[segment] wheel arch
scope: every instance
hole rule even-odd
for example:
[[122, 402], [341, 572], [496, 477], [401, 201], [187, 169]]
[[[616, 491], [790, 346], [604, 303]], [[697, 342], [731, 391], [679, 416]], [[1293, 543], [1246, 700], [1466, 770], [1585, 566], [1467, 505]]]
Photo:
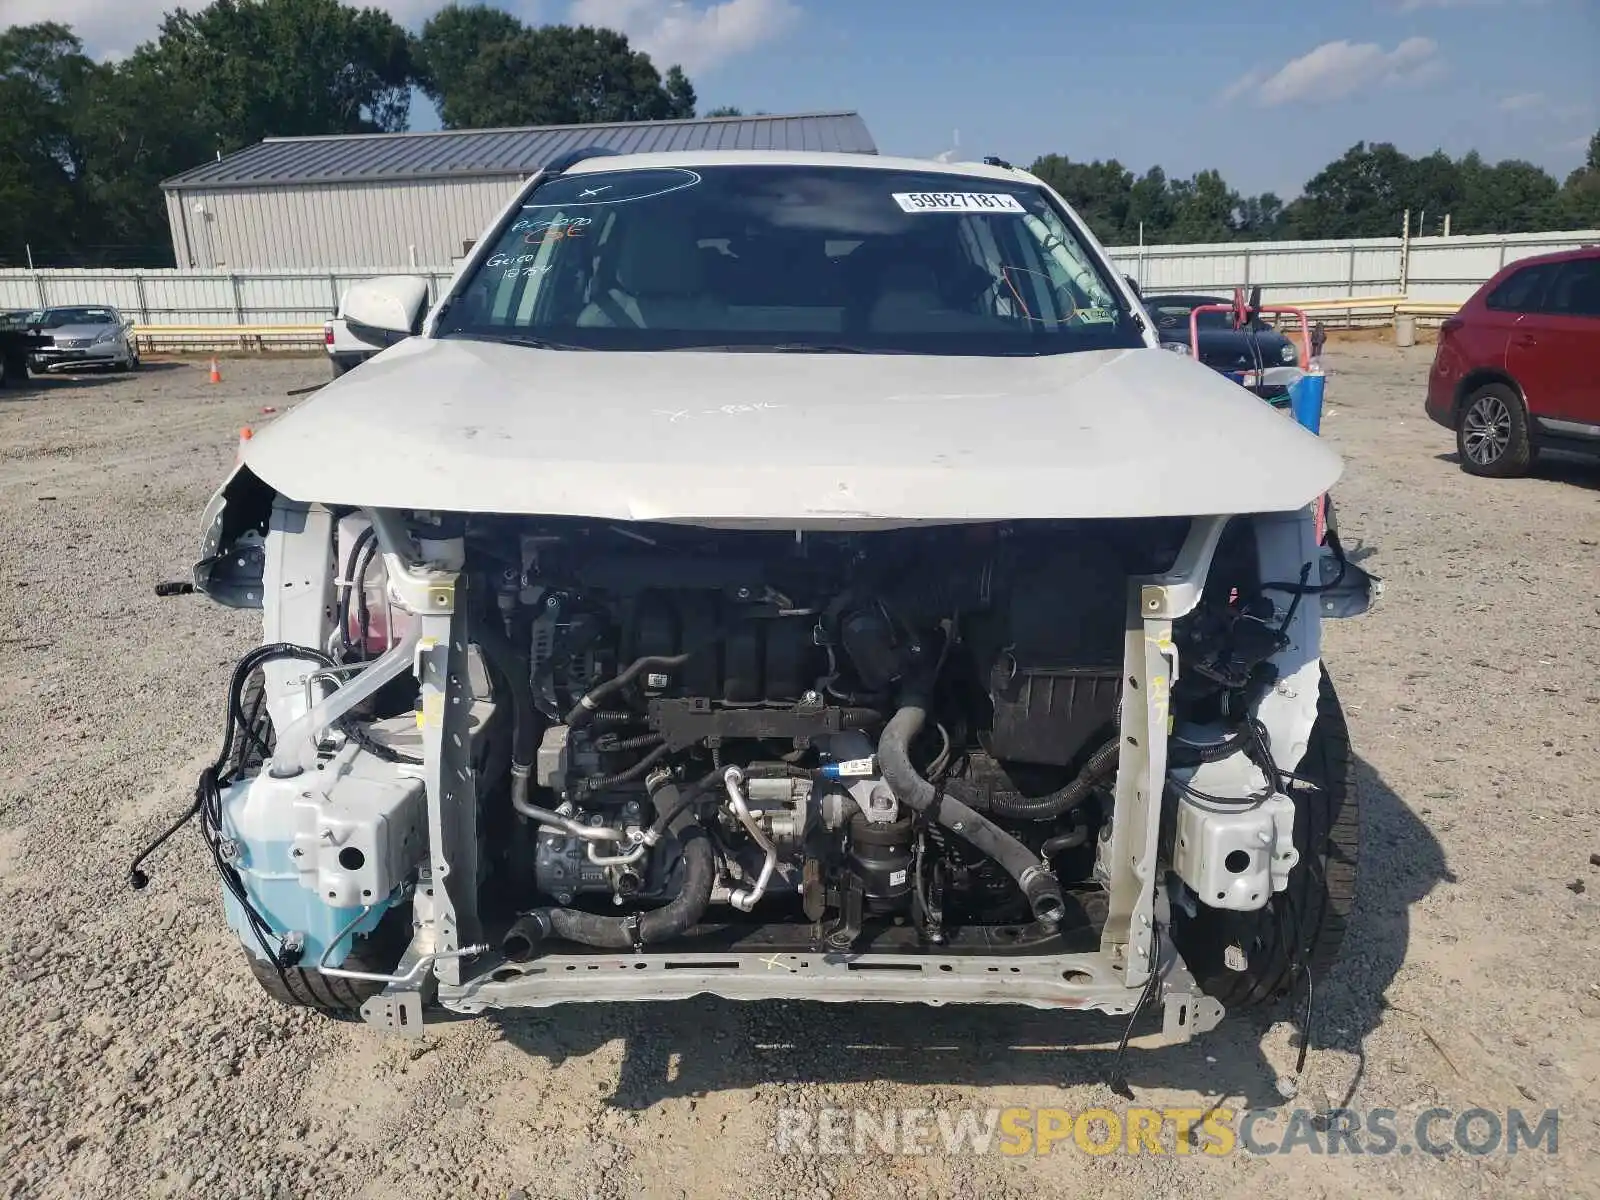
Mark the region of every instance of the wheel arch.
[[1452, 405], [1451, 420], [1453, 425], [1460, 420], [1462, 408], [1468, 398], [1482, 388], [1489, 385], [1501, 385], [1509, 387], [1526, 409], [1527, 403], [1525, 394], [1519, 383], [1503, 368], [1481, 367], [1468, 372], [1457, 385]]

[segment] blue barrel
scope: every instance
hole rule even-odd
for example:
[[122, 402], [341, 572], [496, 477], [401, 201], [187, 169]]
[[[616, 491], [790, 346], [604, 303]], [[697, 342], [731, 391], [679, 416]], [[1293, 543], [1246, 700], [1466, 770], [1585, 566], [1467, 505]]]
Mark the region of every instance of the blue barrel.
[[1295, 420], [1312, 433], [1319, 434], [1324, 399], [1326, 376], [1319, 372], [1312, 372], [1305, 375], [1289, 387], [1291, 413]]

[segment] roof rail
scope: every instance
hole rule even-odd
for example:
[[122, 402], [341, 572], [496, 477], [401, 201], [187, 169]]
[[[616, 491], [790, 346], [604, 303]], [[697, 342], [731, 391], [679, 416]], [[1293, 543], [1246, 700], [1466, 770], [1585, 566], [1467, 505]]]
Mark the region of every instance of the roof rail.
[[590, 145], [572, 150], [558, 156], [545, 166], [544, 173], [548, 176], [555, 176], [563, 173], [577, 163], [593, 157], [620, 155], [622, 151], [599, 145]]

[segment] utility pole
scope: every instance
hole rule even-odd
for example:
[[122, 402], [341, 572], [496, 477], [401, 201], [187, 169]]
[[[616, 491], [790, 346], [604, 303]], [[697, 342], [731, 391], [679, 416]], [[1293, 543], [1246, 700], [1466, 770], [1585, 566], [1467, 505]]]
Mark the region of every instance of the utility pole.
[[1399, 294], [1408, 295], [1409, 269], [1410, 230], [1410, 215], [1411, 209], [1407, 208], [1404, 213], [1403, 221], [1402, 242], [1400, 250], [1399, 279]]

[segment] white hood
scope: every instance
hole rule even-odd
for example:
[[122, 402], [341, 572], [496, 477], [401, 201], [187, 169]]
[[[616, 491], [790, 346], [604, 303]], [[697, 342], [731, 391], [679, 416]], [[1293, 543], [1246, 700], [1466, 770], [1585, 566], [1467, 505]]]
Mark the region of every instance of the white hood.
[[1255, 397], [1201, 365], [1159, 349], [1119, 350], [1017, 358], [739, 352], [635, 353], [545, 350], [465, 340], [416, 338], [403, 342], [320, 392], [248, 441], [244, 465], [277, 491], [296, 500], [334, 505], [671, 522], [723, 527], [880, 528], [924, 522], [1170, 516], [1292, 510], [1310, 502], [1335, 482], [1343, 465], [1330, 448]]

